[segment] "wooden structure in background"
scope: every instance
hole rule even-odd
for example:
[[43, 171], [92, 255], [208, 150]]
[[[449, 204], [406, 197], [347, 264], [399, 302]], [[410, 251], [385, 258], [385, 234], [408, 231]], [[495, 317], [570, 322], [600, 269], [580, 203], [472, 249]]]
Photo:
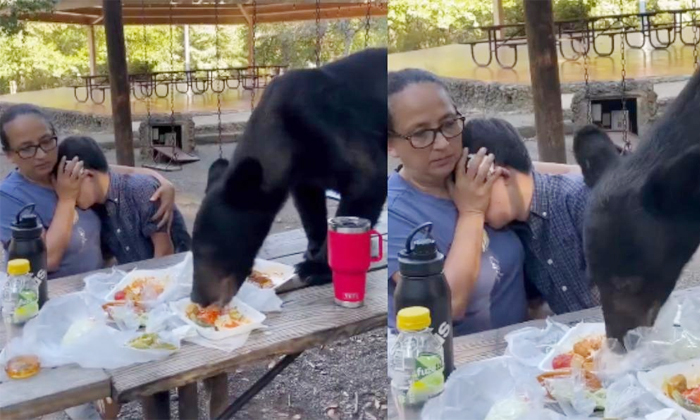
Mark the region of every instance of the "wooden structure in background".
[[554, 32], [552, 0], [524, 0], [527, 41], [530, 63], [531, 84], [534, 104], [538, 150], [540, 160], [549, 162], [566, 163], [566, 154], [564, 138], [563, 119], [557, 50]]
[[[24, 16], [23, 20], [46, 22], [80, 24], [90, 27], [105, 24], [108, 49], [108, 57], [112, 95], [112, 107], [115, 126], [115, 141], [119, 165], [134, 166], [131, 114], [129, 107], [129, 90], [123, 30], [124, 25], [235, 25], [248, 25], [251, 35], [253, 31], [253, 9], [252, 0], [220, 0], [217, 5], [214, 0], [175, 0], [171, 5], [171, 0], [58, 0], [53, 12]], [[386, 0], [359, 0], [342, 2], [322, 0], [317, 4], [316, 0], [256, 0], [255, 24], [298, 21], [338, 19], [366, 17], [369, 5], [371, 17], [387, 16]], [[94, 32], [91, 27], [89, 34], [91, 69], [95, 68], [94, 43]], [[253, 62], [253, 44], [249, 43], [249, 61]]]

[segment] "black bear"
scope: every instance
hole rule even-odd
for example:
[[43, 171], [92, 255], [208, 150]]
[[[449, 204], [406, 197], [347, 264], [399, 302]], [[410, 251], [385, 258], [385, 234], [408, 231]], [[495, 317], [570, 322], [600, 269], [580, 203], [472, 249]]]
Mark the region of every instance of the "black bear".
[[377, 221], [386, 198], [387, 134], [387, 49], [367, 49], [316, 69], [293, 70], [273, 80], [265, 90], [257, 107], [252, 114], [231, 161], [217, 160], [210, 168], [206, 195], [196, 218], [193, 233], [194, 281], [191, 300], [202, 305], [227, 304], [250, 273], [256, 256], [272, 226], [275, 217], [291, 193], [308, 239], [308, 247], [303, 260], [296, 268], [299, 277], [310, 284], [323, 284], [332, 280], [326, 250], [327, 218], [325, 191], [331, 188], [342, 195], [336, 215], [365, 217], [374, 225]]
[[590, 196], [584, 224], [584, 245], [589, 275], [600, 290], [607, 335], [621, 342], [627, 332], [637, 327], [653, 325], [659, 310], [673, 290], [683, 268], [700, 244], [700, 72], [696, 71], [683, 90], [661, 118], [641, 141], [636, 151], [628, 156], [621, 157], [606, 134], [593, 126], [582, 128], [574, 138], [574, 152], [587, 184], [593, 188]]

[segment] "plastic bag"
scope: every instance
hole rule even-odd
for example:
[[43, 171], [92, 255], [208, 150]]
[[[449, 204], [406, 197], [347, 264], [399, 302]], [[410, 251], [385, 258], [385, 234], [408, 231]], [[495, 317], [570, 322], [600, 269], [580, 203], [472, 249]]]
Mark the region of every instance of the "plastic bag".
[[245, 281], [237, 293], [236, 297], [250, 306], [259, 311], [264, 313], [271, 312], [277, 312], [281, 311], [282, 301], [277, 295], [275, 289], [262, 289]]
[[186, 331], [182, 330], [169, 331], [159, 331], [162, 340], [174, 345], [174, 350], [140, 350], [129, 346], [129, 342], [142, 334], [134, 331], [121, 331], [109, 326], [107, 317], [99, 302], [87, 293], [81, 292], [56, 297], [48, 301], [37, 317], [29, 321], [24, 327], [22, 337], [13, 339], [5, 348], [0, 357], [5, 362], [16, 355], [25, 354], [33, 354], [39, 357], [42, 367], [51, 367], [74, 363], [86, 368], [101, 368], [112, 369], [138, 363], [162, 359], [177, 349]]
[[641, 418], [664, 409], [666, 407], [661, 403], [641, 385], [635, 376], [631, 374], [627, 374], [614, 382], [607, 387], [607, 398], [605, 410], [605, 418], [616, 418], [625, 419], [635, 417]]
[[[441, 395], [429, 401], [422, 411], [422, 420], [436, 420], [457, 418], [467, 420], [481, 420], [485, 418], [496, 404], [510, 404], [518, 406], [518, 415], [522, 415], [526, 412], [544, 409], [544, 400], [545, 392], [536, 380], [537, 370], [530, 366], [524, 366], [511, 357], [505, 356], [474, 363], [462, 367], [454, 371], [450, 376]], [[492, 414], [494, 419], [499, 419], [504, 417], [496, 417], [497, 412]], [[511, 400], [511, 403], [503, 403], [502, 400]], [[524, 402], [526, 407], [521, 406], [520, 402]]]
[[563, 324], [546, 319], [546, 328], [542, 329], [533, 327], [528, 327], [517, 330], [510, 333], [505, 336], [505, 340], [507, 344], [505, 355], [510, 356], [517, 360], [524, 365], [536, 367], [540, 364], [552, 347], [560, 341], [570, 328]]

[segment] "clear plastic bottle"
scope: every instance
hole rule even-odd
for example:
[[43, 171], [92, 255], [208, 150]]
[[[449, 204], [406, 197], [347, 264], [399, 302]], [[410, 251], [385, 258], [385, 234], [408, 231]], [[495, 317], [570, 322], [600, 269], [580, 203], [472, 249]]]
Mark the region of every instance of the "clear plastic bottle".
[[397, 326], [399, 330], [399, 335], [395, 344], [391, 350], [389, 360], [391, 379], [391, 389], [401, 420], [419, 419], [422, 407], [428, 400], [440, 394], [444, 388], [444, 356], [442, 343], [437, 339], [430, 328], [431, 320], [429, 309], [423, 307], [415, 306], [402, 309], [397, 313]]
[[28, 260], [24, 259], [16, 259], [8, 262], [7, 272], [8, 276], [2, 289], [2, 316], [6, 329], [12, 335], [7, 339], [14, 338], [16, 330], [29, 320], [37, 315], [39, 311], [39, 282], [30, 273], [30, 264]]

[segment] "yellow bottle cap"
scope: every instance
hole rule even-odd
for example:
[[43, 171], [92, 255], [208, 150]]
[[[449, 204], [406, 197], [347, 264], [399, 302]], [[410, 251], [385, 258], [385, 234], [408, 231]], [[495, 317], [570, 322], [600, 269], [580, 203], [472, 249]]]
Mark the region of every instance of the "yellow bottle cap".
[[430, 312], [427, 308], [418, 306], [402, 308], [398, 313], [397, 318], [397, 326], [400, 331], [418, 331], [429, 327], [431, 322]]
[[30, 271], [30, 262], [25, 259], [15, 259], [8, 262], [7, 271], [8, 275], [27, 275]]

